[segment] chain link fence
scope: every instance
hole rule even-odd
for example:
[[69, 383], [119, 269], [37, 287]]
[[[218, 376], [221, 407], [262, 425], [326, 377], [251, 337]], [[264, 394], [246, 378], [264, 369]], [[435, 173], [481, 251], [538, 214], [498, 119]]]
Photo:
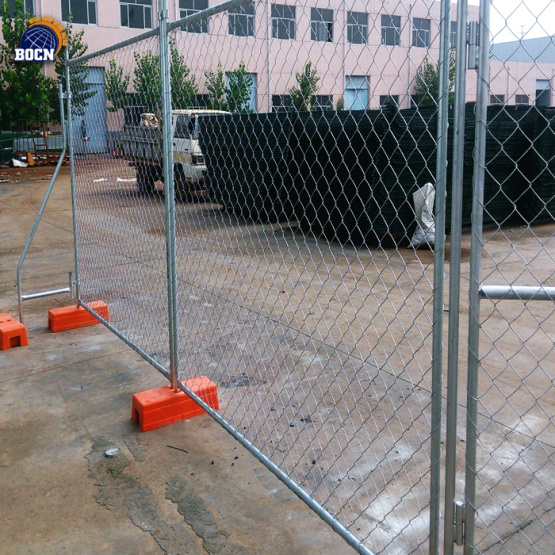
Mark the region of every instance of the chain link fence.
[[[467, 301], [444, 294], [444, 275], [465, 288], [467, 283], [550, 285], [552, 266], [553, 111], [512, 103], [532, 74], [540, 82], [552, 70], [535, 62], [491, 61], [491, 85], [486, 105], [474, 70], [455, 81], [455, 63], [466, 65], [465, 55], [454, 55], [456, 43], [466, 45], [466, 20], [488, 22], [463, 1], [457, 13], [445, 2], [349, 4], [343, 2], [274, 4], [236, 0], [202, 13], [184, 7], [174, 16], [187, 18], [178, 24], [166, 22], [135, 39], [70, 62], [70, 84], [85, 70], [103, 72], [105, 85], [82, 119], [71, 121], [80, 301], [104, 300], [110, 307], [110, 328], [161, 371], [182, 381], [204, 374], [218, 385], [221, 409], [215, 417], [361, 553], [436, 553], [444, 535], [445, 552], [454, 551], [454, 500], [466, 498], [466, 528], [474, 543], [464, 549], [488, 554], [529, 537], [529, 553], [552, 538], [553, 447], [551, 303], [528, 302], [484, 301], [478, 312], [480, 289], [471, 290], [469, 344], [479, 366], [476, 418], [455, 387], [446, 392], [442, 382], [445, 313], [467, 312]], [[455, 446], [466, 432], [461, 413], [468, 407], [467, 445], [477, 438], [477, 463]], [[440, 508], [444, 441], [455, 469], [446, 476], [445, 512]], [[501, 106], [491, 106], [498, 80], [507, 76], [510, 92]], [[485, 175], [483, 203], [474, 192], [481, 167]], [[463, 475], [466, 463], [476, 487], [475, 500]], [[484, 256], [468, 264], [469, 241]], [[446, 434], [441, 417], [446, 394], [449, 415]], [[483, 208], [484, 234], [472, 211]], [[456, 241], [462, 239], [462, 258], [458, 267]], [[445, 251], [445, 223], [452, 235]], [[468, 394], [474, 379], [470, 360]], [[449, 353], [449, 376], [456, 357]], [[449, 343], [459, 330], [451, 325]]]

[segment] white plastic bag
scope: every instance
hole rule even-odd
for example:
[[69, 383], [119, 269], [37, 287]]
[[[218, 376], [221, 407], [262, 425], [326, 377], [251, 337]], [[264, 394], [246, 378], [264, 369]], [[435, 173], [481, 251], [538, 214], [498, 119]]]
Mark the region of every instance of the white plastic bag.
[[412, 194], [415, 208], [415, 213], [417, 225], [411, 241], [410, 247], [416, 248], [426, 244], [433, 248], [435, 240], [435, 223], [434, 214], [435, 188], [431, 183], [427, 183]]

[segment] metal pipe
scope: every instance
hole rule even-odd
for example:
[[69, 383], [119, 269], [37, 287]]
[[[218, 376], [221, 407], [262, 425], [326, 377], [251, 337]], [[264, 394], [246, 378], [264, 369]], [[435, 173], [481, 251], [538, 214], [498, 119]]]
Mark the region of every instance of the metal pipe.
[[72, 222], [74, 238], [74, 255], [75, 277], [75, 294], [77, 301], [77, 306], [79, 306], [81, 301], [80, 292], [80, 278], [77, 243], [78, 237], [76, 214], [76, 196], [75, 179], [74, 156], [72, 129], [72, 99], [71, 84], [69, 64], [69, 45], [67, 45], [65, 51], [66, 69], [65, 67], [67, 102], [67, 143], [69, 144], [70, 162], [70, 175], [71, 187], [72, 209]]
[[163, 173], [165, 197], [164, 205], [165, 209], [168, 301], [168, 321], [170, 360], [170, 385], [174, 390], [178, 391], [178, 354], [177, 350], [178, 338], [177, 307], [176, 249], [175, 224], [175, 201], [172, 132], [172, 106], [170, 72], [171, 71], [169, 54], [168, 19], [167, 0], [160, 0], [159, 25], [160, 34], [159, 39], [159, 49], [162, 96], [162, 141]]
[[510, 285], [506, 286], [486, 285], [482, 285], [479, 290], [479, 294], [481, 298], [493, 300], [510, 300], [533, 301], [555, 301], [555, 287], [533, 286], [520, 286]]
[[67, 287], [65, 288], [57, 289], [53, 290], [45, 291], [32, 294], [22, 295], [21, 297], [22, 301], [30, 300], [64, 293], [71, 293], [71, 287]]
[[[16, 276], [18, 296], [18, 303], [19, 321], [23, 324], [23, 300], [21, 278], [21, 273], [23, 264], [35, 234], [55, 183], [59, 172], [64, 161], [66, 150], [66, 142], [64, 141], [62, 152], [46, 192], [32, 228], [25, 245], [17, 267]], [[62, 123], [62, 134], [65, 138], [64, 125], [63, 98], [61, 84], [59, 88], [60, 100], [60, 112]]]
[[476, 471], [478, 383], [480, 320], [480, 297], [479, 293], [481, 276], [484, 183], [487, 127], [487, 113], [489, 82], [489, 36], [490, 0], [480, 0], [479, 42], [480, 41], [477, 83], [476, 122], [474, 160], [472, 226], [471, 241], [469, 303], [468, 356], [466, 442], [465, 502], [465, 537], [464, 555], [474, 555], [476, 499]]
[[466, 45], [466, 35], [468, 0], [459, 0], [457, 7], [457, 35], [455, 81], [453, 162], [450, 255], [449, 304], [447, 381], [446, 416], [445, 471], [444, 542], [444, 555], [452, 555], [454, 548], [454, 521], [456, 473], [458, 376], [459, 341], [460, 274], [461, 260], [463, 180], [464, 160], [466, 81], [467, 50]]
[[[201, 20], [247, 3], [252, 0], [228, 0], [220, 4], [196, 13], [168, 24], [167, 29], [168, 33], [179, 27], [194, 23]], [[80, 65], [92, 59], [115, 51], [122, 48], [129, 46], [146, 39], [159, 36], [159, 29], [155, 28], [115, 44], [85, 55], [71, 59], [68, 66]]]
[[441, 431], [442, 409], [442, 377], [444, 293], [444, 273], [447, 165], [448, 137], [450, 25], [450, 0], [441, 0], [440, 29], [439, 86], [438, 125], [437, 132], [438, 136], [436, 170], [436, 195], [435, 199], [436, 217], [434, 248], [434, 271], [432, 348], [431, 439], [430, 470], [430, 523], [429, 554], [434, 555], [439, 554], [440, 506], [441, 482]]

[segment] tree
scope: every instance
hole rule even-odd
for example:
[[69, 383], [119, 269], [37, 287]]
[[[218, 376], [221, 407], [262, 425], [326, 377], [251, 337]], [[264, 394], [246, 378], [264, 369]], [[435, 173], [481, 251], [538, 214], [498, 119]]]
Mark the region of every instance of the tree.
[[[72, 116], [83, 117], [89, 100], [96, 94], [87, 82], [89, 74], [89, 68], [85, 65], [77, 65], [70, 68], [70, 81], [72, 97]], [[52, 111], [50, 116], [53, 121], [60, 121], [58, 90], [58, 84], [62, 84], [63, 90], [66, 91], [65, 54], [63, 47], [55, 62], [55, 70], [57, 75], [57, 79], [52, 85], [50, 95], [50, 103]], [[71, 13], [70, 15], [66, 29], [69, 59], [72, 59], [84, 55], [88, 49], [88, 45], [83, 40], [84, 30], [77, 32], [74, 36], [71, 21]]]
[[171, 67], [170, 76], [171, 84], [172, 104], [174, 108], [183, 108], [194, 105], [196, 96], [198, 92], [198, 85], [195, 81], [194, 76], [190, 76], [190, 70], [186, 64], [183, 57], [175, 47], [175, 42], [171, 43], [170, 57]]
[[205, 72], [206, 82], [206, 86], [210, 97], [209, 108], [216, 110], [222, 110], [227, 111], [227, 104], [225, 96], [226, 92], [225, 79], [221, 64], [218, 64], [217, 70], [216, 72], [208, 71]]
[[[160, 64], [159, 56], [149, 51], [144, 54], [134, 53], [136, 65], [133, 81], [137, 102], [150, 112], [157, 113], [161, 111], [161, 87]], [[184, 59], [175, 46], [174, 40], [170, 44], [170, 79], [172, 87], [172, 104], [174, 108], [185, 108], [192, 105], [198, 89], [194, 76], [190, 76], [190, 70], [185, 63]]]
[[228, 110], [233, 113], [252, 113], [251, 102], [251, 93], [254, 82], [252, 76], [247, 73], [245, 63], [241, 61], [239, 68], [227, 74], [228, 80], [228, 85], [225, 90], [226, 99]]
[[105, 73], [106, 89], [106, 96], [111, 105], [108, 107], [108, 111], [115, 112], [126, 107], [128, 99], [127, 94], [130, 80], [130, 76], [124, 73], [123, 68], [118, 66], [117, 65], [114, 59], [110, 59], [108, 68]]
[[[439, 65], [432, 63], [427, 56], [417, 70], [416, 78], [415, 91], [419, 98], [418, 103], [419, 106], [437, 106], [439, 102]], [[452, 47], [449, 54], [449, 102], [453, 102], [454, 98], [453, 92], [455, 81], [455, 76], [456, 64], [455, 51]]]
[[4, 44], [0, 44], [0, 104], [3, 118], [9, 116], [12, 123], [21, 120], [28, 120], [39, 122], [48, 120], [50, 110], [49, 93], [52, 87], [53, 80], [44, 76], [41, 63], [22, 61], [14, 62], [14, 48], [19, 48], [22, 36], [29, 26], [29, 21], [32, 16], [25, 13], [22, 0], [16, 0], [14, 5], [13, 16], [7, 1], [3, 2], [0, 11], [2, 19], [2, 34]]
[[312, 97], [318, 92], [319, 88], [318, 83], [320, 79], [315, 69], [312, 69], [312, 62], [309, 60], [306, 64], [302, 73], [296, 73], [295, 78], [298, 85], [288, 90], [291, 96], [293, 108], [298, 111], [309, 111], [312, 106]]
[[160, 111], [161, 105], [161, 84], [160, 73], [159, 56], [149, 51], [144, 54], [134, 53], [134, 58], [136, 63], [136, 67], [134, 73], [133, 83], [137, 102], [139, 105], [144, 107], [145, 111], [155, 113]]

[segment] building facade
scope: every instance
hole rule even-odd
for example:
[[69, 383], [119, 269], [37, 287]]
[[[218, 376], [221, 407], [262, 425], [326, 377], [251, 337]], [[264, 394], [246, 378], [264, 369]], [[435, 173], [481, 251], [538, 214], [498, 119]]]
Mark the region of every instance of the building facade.
[[[414, 104], [416, 74], [423, 61], [437, 62], [439, 51], [440, 2], [433, 0], [400, 1], [392, 0], [287, 0], [288, 3], [252, 2], [206, 21], [202, 21], [174, 34], [175, 43], [199, 85], [199, 104], [206, 99], [206, 72], [221, 67], [224, 72], [234, 71], [242, 62], [252, 78], [252, 108], [261, 112], [284, 109], [290, 103], [289, 90], [296, 84], [295, 75], [301, 73], [309, 60], [319, 76], [318, 89], [312, 102], [327, 110], [341, 105], [346, 109], [375, 109], [387, 101], [395, 101], [402, 109]], [[71, 15], [75, 31], [84, 30], [84, 40], [91, 52], [129, 38], [157, 25], [158, 0], [25, 0], [26, 9], [39, 16], [48, 16], [65, 23]], [[498, 54], [491, 61], [491, 102], [521, 103], [525, 102], [553, 105], [554, 60], [540, 61], [501, 58]], [[168, 0], [169, 18], [173, 21], [220, 3], [220, 0]], [[475, 100], [476, 77], [474, 71], [468, 71], [467, 101]], [[456, 3], [451, 10], [451, 44], [457, 40]], [[478, 6], [470, 6], [468, 20], [478, 21]], [[101, 83], [104, 67], [99, 67], [94, 71], [96, 84]], [[127, 61], [129, 73], [133, 71], [133, 59]]]

